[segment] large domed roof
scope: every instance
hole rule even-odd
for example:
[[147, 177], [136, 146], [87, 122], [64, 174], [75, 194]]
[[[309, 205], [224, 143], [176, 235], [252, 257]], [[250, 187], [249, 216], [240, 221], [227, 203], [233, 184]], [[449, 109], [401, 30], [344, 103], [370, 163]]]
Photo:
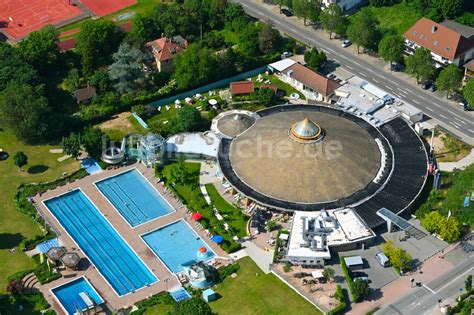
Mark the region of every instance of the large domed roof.
[[296, 123], [291, 126], [290, 131], [290, 135], [298, 141], [303, 142], [318, 140], [321, 135], [321, 128], [315, 123], [307, 118], [304, 119]]

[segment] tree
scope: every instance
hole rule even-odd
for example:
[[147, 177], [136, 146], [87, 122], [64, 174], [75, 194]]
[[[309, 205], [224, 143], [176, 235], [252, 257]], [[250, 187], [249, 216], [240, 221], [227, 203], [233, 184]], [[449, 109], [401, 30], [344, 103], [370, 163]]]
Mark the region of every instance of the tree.
[[112, 21], [100, 19], [102, 20], [86, 20], [81, 26], [81, 31], [77, 38], [76, 51], [81, 57], [82, 64], [84, 73], [90, 74], [100, 66], [107, 64], [110, 62], [112, 54], [116, 52], [123, 37], [123, 33], [119, 29]]
[[173, 165], [170, 172], [170, 176], [173, 182], [174, 182], [178, 184], [185, 184], [190, 181], [189, 180], [190, 174], [184, 162], [184, 160], [179, 160], [178, 162]]
[[80, 136], [73, 133], [69, 133], [71, 134], [67, 137], [63, 137], [61, 144], [62, 147], [65, 153], [75, 158], [76, 160], [80, 153], [81, 145]]
[[185, 132], [196, 131], [199, 127], [201, 125], [202, 119], [200, 112], [195, 108], [190, 106], [186, 106], [178, 110], [176, 115], [170, 122], [171, 133], [180, 133]]
[[160, 36], [160, 25], [156, 21], [156, 17], [153, 11], [152, 13], [138, 14], [134, 20], [133, 24], [132, 33], [137, 39], [144, 43], [145, 42], [153, 40]]
[[335, 276], [335, 270], [329, 267], [325, 267], [322, 273], [325, 280], [325, 281], [329, 281], [331, 279]]
[[20, 168], [20, 169], [28, 163], [28, 159], [27, 155], [23, 152], [21, 151], [19, 151], [15, 153], [14, 158], [14, 164]]
[[463, 91], [463, 95], [466, 100], [471, 107], [474, 106], [474, 79], [470, 78], [472, 79], [469, 79], [464, 87]]
[[242, 6], [240, 4], [234, 3], [227, 3], [227, 4], [224, 9], [223, 17], [225, 22], [231, 22], [238, 17], [241, 17], [246, 15], [244, 10]]
[[466, 278], [465, 283], [465, 288], [466, 292], [470, 292], [472, 289], [472, 275], [470, 275]]
[[415, 76], [418, 84], [422, 80], [426, 80], [432, 78], [434, 75], [436, 70], [429, 50], [425, 48], [417, 48], [412, 55], [408, 56], [406, 60], [406, 69], [408, 73]]
[[355, 292], [355, 295], [359, 297], [359, 299], [357, 302], [366, 297], [370, 294], [370, 288], [368, 282], [361, 279], [357, 279], [354, 281], [353, 288]]
[[312, 48], [310, 51], [306, 51], [304, 55], [304, 60], [309, 67], [315, 69], [313, 70], [319, 71], [324, 63], [327, 61], [327, 57], [323, 50], [319, 51], [315, 48]]
[[428, 232], [432, 233], [436, 233], [439, 229], [441, 225], [444, 218], [441, 215], [438, 211], [432, 211], [423, 216], [420, 221], [422, 225]]
[[403, 249], [399, 247], [398, 248], [394, 248], [394, 249], [390, 254], [389, 258], [391, 263], [394, 267], [399, 269], [401, 270], [405, 270], [409, 269], [411, 260], [411, 256]]
[[114, 63], [109, 68], [109, 77], [114, 82], [113, 87], [120, 93], [128, 93], [135, 90], [144, 83], [144, 72], [142, 68], [144, 54], [138, 49], [133, 47], [127, 43], [122, 43], [117, 52], [113, 54]]
[[274, 230], [277, 225], [277, 224], [274, 220], [270, 220], [267, 222], [266, 229], [269, 233], [270, 232]]
[[39, 77], [37, 71], [29, 64], [23, 59], [19, 53], [17, 48], [13, 47], [8, 44], [0, 42], [0, 92], [6, 88], [10, 83], [36, 85], [39, 83]]
[[433, 7], [439, 11], [442, 16], [446, 19], [452, 19], [459, 15], [463, 10], [463, 0], [433, 0], [432, 3]]
[[173, 60], [175, 70], [172, 76], [175, 80], [178, 89], [184, 89], [203, 84], [210, 81], [213, 77], [215, 80], [215, 71], [218, 67], [216, 57], [214, 53], [208, 49], [202, 47], [197, 44], [191, 44], [185, 51], [177, 55]]
[[347, 34], [349, 39], [353, 42], [357, 44], [358, 54], [360, 46], [370, 49], [374, 49], [377, 47], [377, 43], [379, 36], [377, 29], [378, 22], [369, 9], [365, 8], [357, 13], [350, 24], [347, 29]]
[[102, 92], [106, 92], [110, 87], [110, 79], [107, 71], [102, 69], [98, 69], [100, 70], [95, 71], [93, 75], [90, 78], [90, 83], [97, 91]]
[[12, 83], [4, 91], [0, 93], [0, 122], [11, 128], [18, 138], [29, 143], [41, 140], [45, 140], [49, 132], [53, 133], [59, 131], [50, 124], [52, 120], [52, 111], [46, 98], [41, 95], [30, 85]]
[[8, 281], [7, 288], [6, 287], [7, 292], [14, 296], [21, 294], [24, 290], [24, 284], [22, 280], [20, 279], [12, 279]]
[[307, 18], [311, 21], [317, 21], [321, 12], [322, 3], [318, 0], [293, 0], [293, 8], [295, 15], [296, 15], [303, 18], [304, 20], [304, 25], [306, 25]]
[[457, 218], [450, 216], [452, 217], [450, 217], [446, 219], [443, 218], [442, 223], [440, 226], [439, 230], [439, 234], [443, 240], [447, 241], [447, 242], [451, 243], [455, 241], [459, 238], [461, 233], [461, 229], [460, 224]]
[[23, 57], [27, 61], [43, 74], [56, 64], [59, 58], [60, 52], [58, 44], [59, 42], [59, 34], [55, 27], [51, 25], [48, 25], [39, 30], [31, 33], [27, 38], [19, 43], [19, 51]]
[[400, 0], [370, 0], [370, 5], [375, 7], [390, 6], [394, 5], [395, 4], [400, 2]]
[[404, 50], [404, 46], [403, 37], [396, 35], [388, 35], [383, 37], [379, 44], [378, 49], [379, 55], [386, 61], [390, 63], [390, 67], [392, 64], [392, 62], [400, 62], [403, 58]]
[[197, 296], [196, 297], [192, 297], [192, 298], [180, 303], [177, 303], [175, 309], [175, 315], [213, 315], [213, 313], [209, 305], [201, 298]]
[[80, 74], [78, 69], [74, 68], [69, 71], [68, 75], [64, 78], [63, 82], [63, 86], [66, 91], [72, 92], [80, 88], [80, 81], [81, 79]]
[[268, 106], [272, 106], [275, 101], [275, 91], [269, 88], [260, 88], [257, 95], [258, 99], [263, 105]]
[[332, 33], [335, 32], [340, 34], [340, 31], [344, 29], [347, 22], [347, 20], [344, 16], [341, 7], [335, 3], [331, 3], [329, 6], [320, 13], [320, 20], [323, 27], [329, 34], [332, 39]]
[[269, 54], [273, 53], [278, 50], [278, 48], [281, 42], [281, 36], [278, 30], [275, 29], [271, 26], [265, 23], [258, 34], [258, 46], [260, 50], [265, 54]]
[[258, 48], [259, 44], [258, 38], [259, 36], [259, 31], [257, 27], [253, 24], [247, 24], [243, 29], [238, 31], [238, 44], [239, 50], [243, 52], [246, 56], [256, 56], [259, 52]]
[[90, 127], [86, 127], [81, 135], [80, 140], [85, 150], [92, 158], [97, 159], [101, 156], [103, 149], [105, 145], [106, 138], [103, 132], [98, 128]]
[[460, 88], [462, 83], [463, 71], [454, 64], [450, 64], [443, 69], [440, 73], [436, 81], [436, 85], [439, 90], [446, 91], [447, 96], [452, 92]]

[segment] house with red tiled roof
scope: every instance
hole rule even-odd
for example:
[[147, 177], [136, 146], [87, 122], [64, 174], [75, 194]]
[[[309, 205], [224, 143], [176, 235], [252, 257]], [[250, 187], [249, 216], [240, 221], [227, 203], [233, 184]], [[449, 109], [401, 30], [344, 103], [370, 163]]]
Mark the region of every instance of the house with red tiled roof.
[[423, 47], [431, 51], [431, 55], [437, 67], [441, 67], [452, 63], [461, 66], [470, 60], [474, 58], [474, 41], [465, 37], [454, 30], [426, 18], [421, 18], [404, 34], [405, 40], [405, 52], [412, 55], [416, 48]]
[[291, 65], [278, 71], [277, 76], [283, 81], [289, 84], [303, 93], [308, 100], [313, 100], [325, 102], [330, 102], [331, 98], [334, 94], [334, 91], [340, 86], [339, 83], [326, 77], [325, 76], [306, 67], [299, 63], [295, 62]]
[[174, 69], [173, 62], [173, 58], [178, 54], [184, 51], [188, 46], [188, 42], [181, 36], [174, 36], [170, 38], [163, 36], [162, 37], [153, 41], [146, 43], [146, 45], [150, 50], [156, 62], [157, 67], [159, 72], [172, 72]]

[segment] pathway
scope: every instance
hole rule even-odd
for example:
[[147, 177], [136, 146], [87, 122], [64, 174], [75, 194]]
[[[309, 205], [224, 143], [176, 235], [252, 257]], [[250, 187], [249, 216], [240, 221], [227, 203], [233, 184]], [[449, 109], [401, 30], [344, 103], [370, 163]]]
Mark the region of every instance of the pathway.
[[272, 263], [273, 259], [273, 251], [266, 251], [262, 249], [252, 242], [248, 241], [247, 241], [242, 244], [244, 248], [245, 251], [259, 267], [263, 272], [267, 274], [270, 273], [270, 264]]
[[464, 169], [470, 165], [474, 164], [474, 149], [472, 149], [470, 153], [467, 156], [460, 160], [456, 162], [442, 162], [438, 163], [439, 169], [442, 171], [447, 171], [451, 172], [455, 169]]

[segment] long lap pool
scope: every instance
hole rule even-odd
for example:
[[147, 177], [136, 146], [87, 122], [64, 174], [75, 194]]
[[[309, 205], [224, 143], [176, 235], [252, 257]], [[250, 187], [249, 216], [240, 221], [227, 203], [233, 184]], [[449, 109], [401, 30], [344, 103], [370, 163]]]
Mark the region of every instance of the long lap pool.
[[144, 263], [81, 190], [77, 189], [44, 201], [46, 206], [92, 263], [111, 286], [119, 296], [125, 295], [155, 282], [159, 279], [152, 273]]
[[129, 224], [134, 227], [175, 211], [168, 203], [137, 169], [133, 169], [122, 173], [102, 180], [95, 183], [96, 186]]

